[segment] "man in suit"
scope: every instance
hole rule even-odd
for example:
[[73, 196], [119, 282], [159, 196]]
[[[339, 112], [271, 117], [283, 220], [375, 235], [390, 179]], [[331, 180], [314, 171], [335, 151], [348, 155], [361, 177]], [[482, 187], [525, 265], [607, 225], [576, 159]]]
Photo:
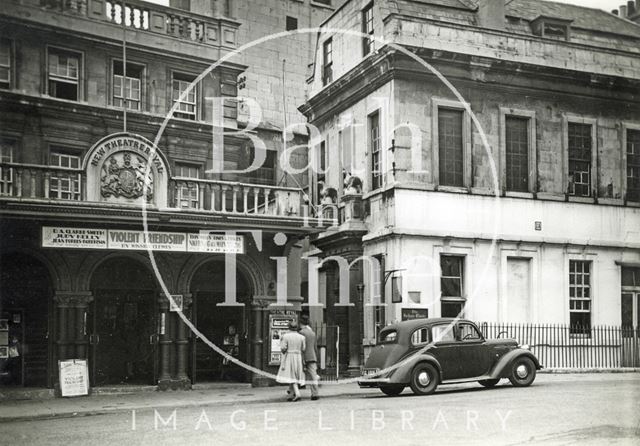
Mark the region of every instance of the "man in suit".
[[311, 400], [319, 400], [318, 389], [318, 381], [319, 377], [317, 373], [317, 363], [318, 359], [317, 344], [317, 339], [315, 334], [309, 325], [309, 319], [308, 315], [304, 314], [300, 316], [300, 332], [305, 338], [306, 348], [304, 354], [304, 359], [306, 374], [306, 379], [311, 392]]

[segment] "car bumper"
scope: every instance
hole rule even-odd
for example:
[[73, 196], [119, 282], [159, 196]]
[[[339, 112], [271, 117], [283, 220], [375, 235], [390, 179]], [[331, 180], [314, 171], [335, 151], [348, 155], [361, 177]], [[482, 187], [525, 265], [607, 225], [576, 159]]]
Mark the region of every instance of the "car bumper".
[[373, 388], [378, 387], [385, 384], [390, 383], [390, 378], [372, 378], [368, 379], [358, 380], [357, 383], [361, 388]]

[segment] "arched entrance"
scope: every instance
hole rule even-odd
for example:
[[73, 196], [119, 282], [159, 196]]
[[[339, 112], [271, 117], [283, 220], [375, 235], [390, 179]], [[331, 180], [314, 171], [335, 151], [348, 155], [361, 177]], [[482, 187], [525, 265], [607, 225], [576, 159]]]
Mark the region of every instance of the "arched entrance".
[[139, 261], [126, 257], [116, 257], [105, 261], [94, 271], [91, 281], [91, 288], [94, 298], [89, 311], [87, 324], [91, 347], [90, 366], [90, 378], [93, 386], [113, 384], [155, 384], [157, 369], [157, 306], [158, 302], [155, 282], [149, 270]]
[[14, 253], [1, 257], [0, 265], [0, 384], [7, 385], [50, 387], [52, 352], [49, 333], [54, 333], [50, 328], [49, 318], [52, 306], [52, 290], [48, 269], [39, 260], [24, 254]]
[[[236, 276], [236, 286], [237, 302], [246, 304], [242, 306], [217, 306], [225, 300], [225, 265], [223, 259], [216, 259], [199, 266], [192, 279], [190, 288], [193, 298], [193, 318], [195, 326], [213, 343], [244, 362], [248, 362], [249, 356], [248, 345], [249, 333], [250, 301], [252, 290], [244, 275], [238, 270]], [[221, 355], [213, 350], [200, 339], [195, 339], [192, 345], [192, 355], [191, 374], [192, 382], [231, 381], [245, 382], [248, 378], [245, 370], [224, 359]]]

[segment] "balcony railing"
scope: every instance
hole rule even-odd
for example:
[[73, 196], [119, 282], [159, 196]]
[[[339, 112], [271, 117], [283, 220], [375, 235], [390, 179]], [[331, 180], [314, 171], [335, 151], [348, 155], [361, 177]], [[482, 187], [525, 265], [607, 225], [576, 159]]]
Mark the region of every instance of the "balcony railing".
[[241, 214], [295, 216], [302, 216], [302, 189], [280, 187], [214, 180], [175, 177], [171, 179], [172, 206], [176, 208], [201, 210], [205, 211]]
[[26, 2], [39, 7], [66, 14], [86, 17], [112, 23], [121, 26], [124, 19], [124, 25], [128, 28], [160, 34], [184, 40], [213, 45], [220, 45], [223, 41], [226, 46], [235, 45], [235, 29], [238, 25], [227, 19], [214, 18], [200, 15], [177, 9], [139, 0], [125, 0], [123, 9], [123, 0], [26, 0]]
[[[173, 210], [260, 216], [291, 217], [314, 217], [303, 209], [303, 193], [302, 189], [216, 180], [175, 177], [169, 179], [167, 207]], [[0, 198], [13, 198], [27, 200], [53, 200], [63, 202], [76, 201], [88, 203], [86, 192], [86, 176], [83, 169], [56, 167], [42, 165], [4, 162], [0, 162]], [[140, 206], [132, 201], [131, 206]]]

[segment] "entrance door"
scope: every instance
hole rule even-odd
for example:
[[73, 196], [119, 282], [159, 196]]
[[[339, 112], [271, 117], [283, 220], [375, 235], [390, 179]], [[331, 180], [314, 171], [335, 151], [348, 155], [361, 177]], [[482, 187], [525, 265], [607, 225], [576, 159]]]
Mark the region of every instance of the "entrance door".
[[156, 341], [156, 317], [157, 311], [155, 293], [150, 291], [100, 290], [95, 295], [92, 307], [90, 328], [92, 349], [92, 385], [96, 386], [112, 384], [155, 384], [157, 346]]
[[51, 344], [52, 338], [49, 324], [52, 302], [52, 294], [48, 272], [45, 266], [36, 259], [20, 254], [9, 254], [0, 258], [0, 386], [52, 387], [53, 383], [52, 351]]
[[[194, 324], [206, 338], [232, 356], [244, 362], [248, 361], [247, 350], [247, 330], [246, 311], [245, 307], [227, 307], [215, 305], [224, 301], [224, 296], [215, 293], [203, 291], [195, 294], [194, 299]], [[197, 338], [193, 347], [192, 382], [226, 381], [245, 381], [247, 377], [244, 369], [229, 361], [210, 347], [204, 340]]]
[[[214, 257], [199, 267], [191, 279], [190, 288], [193, 298], [193, 322], [198, 330], [210, 341], [242, 362], [251, 363], [249, 356], [248, 339], [250, 339], [250, 325], [248, 319], [250, 315], [250, 303], [251, 290], [247, 280], [240, 270], [236, 270], [235, 281], [237, 302], [243, 304], [238, 306], [218, 306], [224, 302], [225, 290], [225, 265], [223, 257]], [[243, 367], [236, 365], [214, 350], [201, 339], [192, 336], [192, 351], [191, 374], [192, 382], [223, 381], [247, 381], [249, 375]]]
[[622, 367], [640, 367], [640, 328], [639, 324], [640, 320], [640, 292], [623, 292], [621, 296], [622, 324]]
[[90, 379], [93, 386], [116, 384], [155, 384], [157, 371], [158, 295], [152, 274], [142, 263], [127, 257], [117, 257], [105, 261], [97, 268], [92, 277], [91, 283], [94, 299], [90, 306], [87, 321], [91, 347], [90, 366]]

